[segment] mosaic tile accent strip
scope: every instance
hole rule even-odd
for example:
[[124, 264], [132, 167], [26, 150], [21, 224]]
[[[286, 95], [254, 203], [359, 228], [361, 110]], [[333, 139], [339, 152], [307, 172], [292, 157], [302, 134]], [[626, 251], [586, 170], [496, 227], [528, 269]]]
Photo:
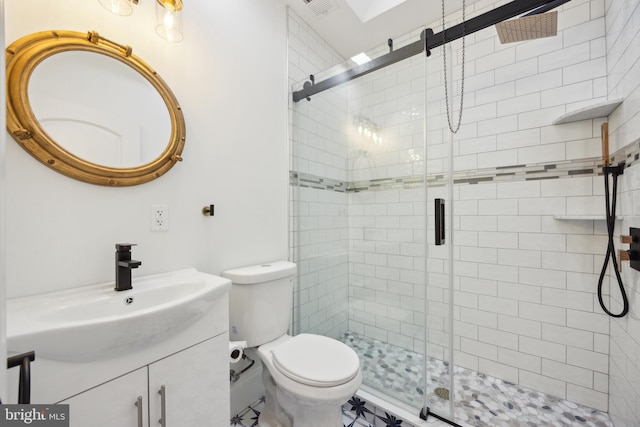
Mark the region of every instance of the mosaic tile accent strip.
[[[453, 397], [456, 417], [455, 422], [464, 425], [476, 427], [564, 426], [571, 425], [599, 427], [615, 427], [606, 413], [531, 389], [460, 367], [454, 367]], [[424, 382], [420, 367], [424, 364], [423, 355], [352, 332], [348, 332], [342, 337], [342, 341], [351, 346], [359, 355], [366, 385], [390, 395], [415, 407], [421, 407], [424, 400]], [[449, 362], [427, 357], [427, 382], [426, 391], [430, 409], [440, 415], [447, 414], [449, 402], [436, 396], [435, 389], [439, 387], [448, 387], [449, 369]]]
[[[577, 176], [595, 176], [602, 175], [602, 162], [600, 157], [578, 161], [568, 161], [552, 163], [527, 165], [517, 165], [502, 167], [454, 172], [453, 177], [454, 184], [475, 184], [483, 182], [524, 181], [556, 179]], [[423, 186], [425, 178], [421, 175], [392, 178], [373, 179], [368, 181], [361, 181], [345, 182], [298, 172], [290, 170], [290, 185], [342, 192], [353, 192], [398, 189], [411, 189]], [[636, 142], [615, 153], [611, 158], [612, 166], [623, 161], [628, 168], [640, 162], [640, 143]], [[427, 184], [431, 187], [443, 186], [447, 184], [449, 177], [445, 174], [427, 175]]]
[[323, 190], [327, 190], [341, 192], [346, 192], [348, 187], [347, 182], [335, 180], [333, 179], [320, 177], [313, 175], [298, 172], [294, 171], [290, 171], [289, 176], [291, 186], [296, 186], [308, 188], [313, 188]]

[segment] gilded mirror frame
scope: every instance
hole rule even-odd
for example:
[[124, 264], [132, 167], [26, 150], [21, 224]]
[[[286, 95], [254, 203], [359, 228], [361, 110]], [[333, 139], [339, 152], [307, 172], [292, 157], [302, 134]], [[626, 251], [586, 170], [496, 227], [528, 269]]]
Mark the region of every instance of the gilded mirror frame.
[[[92, 31], [85, 33], [63, 30], [39, 32], [27, 35], [14, 42], [5, 49], [7, 86], [7, 129], [16, 142], [43, 164], [69, 177], [89, 183], [107, 186], [128, 186], [141, 184], [160, 177], [180, 161], [186, 137], [185, 123], [181, 108], [168, 85], [147, 63], [132, 53], [131, 47], [118, 44], [102, 37], [96, 32]], [[171, 122], [171, 134], [168, 142], [162, 153], [149, 163], [139, 166], [127, 168], [116, 168], [93, 163], [83, 159], [66, 150], [45, 132], [35, 116], [29, 103], [28, 88], [31, 75], [40, 62], [53, 55], [68, 51], [85, 51], [105, 55], [124, 63], [139, 73], [158, 91], [167, 107]]]

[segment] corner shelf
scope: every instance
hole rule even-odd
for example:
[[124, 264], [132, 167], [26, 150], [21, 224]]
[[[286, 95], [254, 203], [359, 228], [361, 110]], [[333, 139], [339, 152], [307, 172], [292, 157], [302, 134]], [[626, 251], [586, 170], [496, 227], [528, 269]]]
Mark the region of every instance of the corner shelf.
[[605, 101], [567, 113], [553, 121], [552, 124], [555, 125], [568, 123], [596, 118], [607, 117], [623, 102], [623, 99], [615, 99], [617, 100]]
[[[557, 220], [591, 220], [604, 221], [606, 216], [602, 215], [554, 215], [553, 218]], [[616, 216], [616, 220], [622, 220], [624, 216]]]

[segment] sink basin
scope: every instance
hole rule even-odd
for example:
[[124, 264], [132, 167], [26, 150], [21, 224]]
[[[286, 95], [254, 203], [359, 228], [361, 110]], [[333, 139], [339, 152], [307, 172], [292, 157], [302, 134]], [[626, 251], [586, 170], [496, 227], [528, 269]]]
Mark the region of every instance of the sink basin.
[[110, 358], [129, 353], [153, 344], [186, 328], [209, 310], [218, 298], [229, 290], [231, 283], [228, 279], [200, 272], [192, 268], [174, 272], [137, 278], [133, 282], [133, 290], [115, 292], [113, 283], [87, 286], [56, 292], [7, 300], [7, 346], [10, 353], [19, 353], [35, 350], [36, 356], [65, 361], [82, 362]]

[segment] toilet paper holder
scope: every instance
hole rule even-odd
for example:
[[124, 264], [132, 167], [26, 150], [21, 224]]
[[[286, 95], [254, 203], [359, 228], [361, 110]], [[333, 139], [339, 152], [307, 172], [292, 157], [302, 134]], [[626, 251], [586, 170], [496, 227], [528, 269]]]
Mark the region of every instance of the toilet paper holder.
[[240, 361], [243, 357], [244, 353], [244, 349], [247, 345], [247, 341], [229, 341], [229, 353], [230, 363], [236, 363]]
[[230, 362], [233, 364], [237, 363], [241, 360], [248, 360], [249, 364], [245, 366], [241, 370], [237, 371], [234, 369], [230, 369], [230, 382], [232, 383], [236, 382], [240, 379], [241, 375], [250, 369], [255, 364], [255, 360], [249, 357], [244, 353], [244, 349], [247, 345], [246, 341], [229, 341], [229, 350]]

